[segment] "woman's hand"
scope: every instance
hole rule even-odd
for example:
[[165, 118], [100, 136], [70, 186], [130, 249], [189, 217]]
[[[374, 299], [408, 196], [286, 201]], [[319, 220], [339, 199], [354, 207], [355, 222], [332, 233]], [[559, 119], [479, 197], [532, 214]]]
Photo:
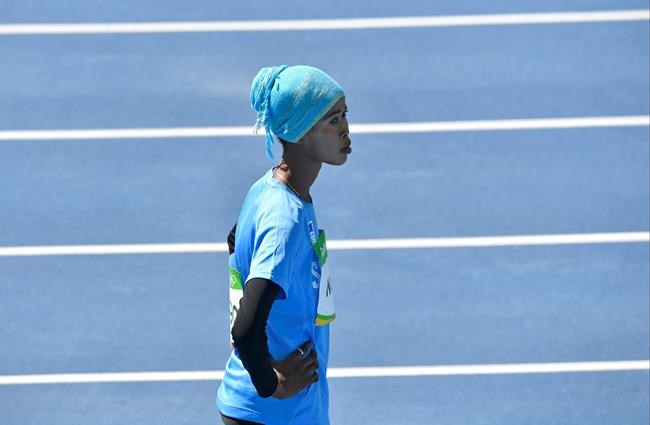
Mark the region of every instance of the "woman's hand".
[[[279, 362], [272, 360], [272, 364], [278, 379], [278, 384], [275, 391], [271, 396], [277, 399], [285, 399], [294, 396], [303, 389], [319, 380], [319, 376], [317, 372], [318, 366], [317, 355], [316, 350], [312, 349], [313, 345], [310, 341], [303, 343], [301, 347]], [[308, 353], [305, 357], [302, 353]]]

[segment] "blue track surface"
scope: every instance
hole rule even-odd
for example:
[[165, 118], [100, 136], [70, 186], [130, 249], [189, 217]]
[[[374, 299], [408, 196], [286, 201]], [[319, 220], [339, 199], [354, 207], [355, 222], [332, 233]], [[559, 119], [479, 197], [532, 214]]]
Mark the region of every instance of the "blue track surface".
[[346, 89], [351, 119], [357, 122], [432, 121], [649, 114], [648, 22], [594, 24], [405, 29], [354, 31], [198, 34], [116, 35], [5, 37], [0, 45], [4, 78], [0, 90], [0, 129], [151, 127], [249, 125], [254, 119], [248, 100], [251, 76], [268, 63], [308, 63], [336, 71], [338, 80]]
[[[254, 115], [248, 104], [249, 83], [261, 65], [303, 62], [324, 68], [346, 88], [351, 123], [641, 115], [650, 114], [648, 21], [615, 23], [310, 32], [43, 36], [0, 36], [0, 130], [74, 129], [253, 125]], [[646, 243], [330, 252], [336, 266], [338, 317], [332, 328], [331, 367], [345, 367], [642, 360], [650, 358], [650, 248]], [[352, 135], [354, 151], [344, 168], [325, 167], [312, 191], [319, 220], [332, 239], [477, 236], [648, 231], [650, 212], [650, 148], [648, 127], [521, 131]], [[70, 373], [222, 370], [230, 350], [227, 341], [226, 254], [0, 257], [0, 375]], [[222, 242], [234, 221], [248, 186], [274, 164], [264, 157], [261, 136], [213, 139], [0, 141], [0, 246], [206, 242]], [[339, 378], [330, 380], [332, 424], [644, 424], [649, 423], [649, 371], [478, 376]], [[399, 2], [351, 2], [342, 7], [289, 6], [286, 0], [258, 5], [167, 1], [70, 1], [64, 6], [30, 0], [6, 4], [0, 0], [1, 23], [106, 22], [325, 18], [568, 11], [648, 8], [646, 1], [493, 2]], [[3, 424], [216, 424], [215, 381], [54, 385], [0, 386], [0, 420]]]

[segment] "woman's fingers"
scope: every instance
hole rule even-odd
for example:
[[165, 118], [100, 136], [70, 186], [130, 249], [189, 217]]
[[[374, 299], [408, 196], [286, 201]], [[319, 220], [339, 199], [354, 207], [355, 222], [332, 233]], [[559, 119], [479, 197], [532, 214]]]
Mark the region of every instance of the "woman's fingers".
[[278, 375], [278, 381], [282, 388], [279, 392], [273, 396], [276, 398], [285, 398], [293, 396], [303, 389], [314, 383], [319, 381], [317, 352], [313, 347], [312, 341], [307, 341], [281, 361], [272, 361], [272, 364]]
[[299, 348], [294, 351], [294, 357], [300, 358], [304, 357], [304, 355], [308, 353], [313, 346], [312, 342], [310, 341], [306, 341], [308, 342], [303, 343]]
[[317, 359], [317, 354], [316, 350], [312, 350], [307, 357], [306, 357], [301, 361], [303, 366], [304, 370], [317, 369], [318, 364]]

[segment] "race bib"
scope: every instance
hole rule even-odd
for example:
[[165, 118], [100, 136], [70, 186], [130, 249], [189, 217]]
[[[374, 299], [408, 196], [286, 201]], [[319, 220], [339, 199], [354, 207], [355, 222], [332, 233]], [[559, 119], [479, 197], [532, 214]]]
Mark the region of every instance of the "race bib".
[[335, 312], [334, 295], [330, 270], [330, 265], [328, 261], [328, 254], [326, 244], [326, 239], [325, 232], [321, 229], [318, 239], [313, 243], [313, 247], [319, 260], [319, 264], [321, 268], [319, 288], [319, 294], [316, 321], [316, 326], [323, 326], [328, 324], [334, 320], [336, 316]]
[[242, 299], [243, 295], [242, 276], [233, 266], [229, 265], [229, 296], [230, 318], [230, 333], [229, 331], [231, 347], [235, 345], [232, 339], [232, 329], [235, 322], [240, 304], [240, 300]]

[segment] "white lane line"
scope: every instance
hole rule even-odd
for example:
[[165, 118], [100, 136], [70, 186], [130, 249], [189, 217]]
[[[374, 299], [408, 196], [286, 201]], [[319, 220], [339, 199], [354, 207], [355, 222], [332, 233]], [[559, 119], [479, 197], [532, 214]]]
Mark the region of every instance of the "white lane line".
[[[432, 376], [487, 375], [556, 373], [639, 371], [650, 371], [650, 360], [575, 362], [548, 363], [494, 364], [419, 366], [379, 367], [328, 368], [327, 378], [397, 377]], [[214, 381], [223, 379], [224, 374], [223, 370], [211, 371], [144, 372], [118, 373], [92, 373], [25, 375], [0, 375], [0, 385], [74, 384], [129, 382], [193, 381]]]
[[[350, 124], [350, 131], [354, 134], [452, 132], [475, 131], [539, 130], [550, 129], [616, 127], [629, 127], [650, 126], [650, 116], [646, 115], [636, 116], [616, 116], [522, 119], [451, 121], [412, 122]], [[256, 136], [252, 126], [227, 126], [225, 127], [199, 127], [151, 128], [52, 130], [12, 130], [0, 131], [0, 141], [55, 140], [131, 139], [164, 138], [252, 137]], [[260, 129], [258, 135], [264, 135], [264, 130]]]
[[427, 248], [451, 248], [513, 246], [585, 244], [620, 243], [629, 243], [650, 242], [650, 232], [622, 232], [616, 233], [570, 234], [548, 235], [527, 235], [511, 236], [477, 237], [433, 238], [371, 239], [343, 240], [334, 240], [328, 243], [328, 248], [334, 250], [375, 249], [404, 249]]
[[227, 252], [228, 248], [226, 243], [172, 243], [168, 244], [130, 244], [108, 245], [73, 245], [51, 246], [26, 246], [0, 247], [0, 257], [21, 256], [97, 255], [164, 254], [197, 253], [220, 252]]
[[525, 130], [550, 129], [582, 128], [650, 126], [650, 116], [602, 116], [600, 117], [582, 117], [560, 118], [532, 119], [492, 120], [478, 120], [466, 121], [394, 123], [360, 124], [350, 126], [350, 130], [359, 134], [376, 133], [400, 133], [437, 132], [478, 131]]
[[[334, 240], [328, 241], [328, 249], [333, 250], [411, 249], [442, 248], [494, 247], [503, 246], [556, 245], [579, 244], [630, 243], [650, 242], [650, 232], [620, 232], [614, 233], [536, 235], [477, 237], [431, 238], [362, 239], [344, 240]], [[171, 244], [132, 244], [110, 245], [76, 245], [54, 246], [28, 246], [0, 247], [0, 257], [21, 256], [91, 255], [130, 254], [149, 254], [227, 252], [227, 243], [173, 243]]]
[[356, 30], [402, 28], [448, 27], [510, 25], [551, 24], [638, 21], [650, 20], [650, 10], [644, 8], [638, 10], [621, 10], [574, 12], [531, 13], [437, 16], [336, 19], [239, 21], [158, 22], [138, 23], [73, 23], [51, 24], [8, 24], [0, 25], [0, 35], [84, 34], [153, 33], [227, 32], [299, 31], [324, 30]]
[[449, 365], [445, 366], [420, 366], [386, 367], [340, 368], [333, 368], [328, 371], [327, 378], [375, 377], [437, 376], [462, 375], [524, 374], [541, 373], [597, 372], [644, 370], [650, 370], [650, 360], [637, 360], [635, 361], [574, 362], [548, 363], [508, 364]]

